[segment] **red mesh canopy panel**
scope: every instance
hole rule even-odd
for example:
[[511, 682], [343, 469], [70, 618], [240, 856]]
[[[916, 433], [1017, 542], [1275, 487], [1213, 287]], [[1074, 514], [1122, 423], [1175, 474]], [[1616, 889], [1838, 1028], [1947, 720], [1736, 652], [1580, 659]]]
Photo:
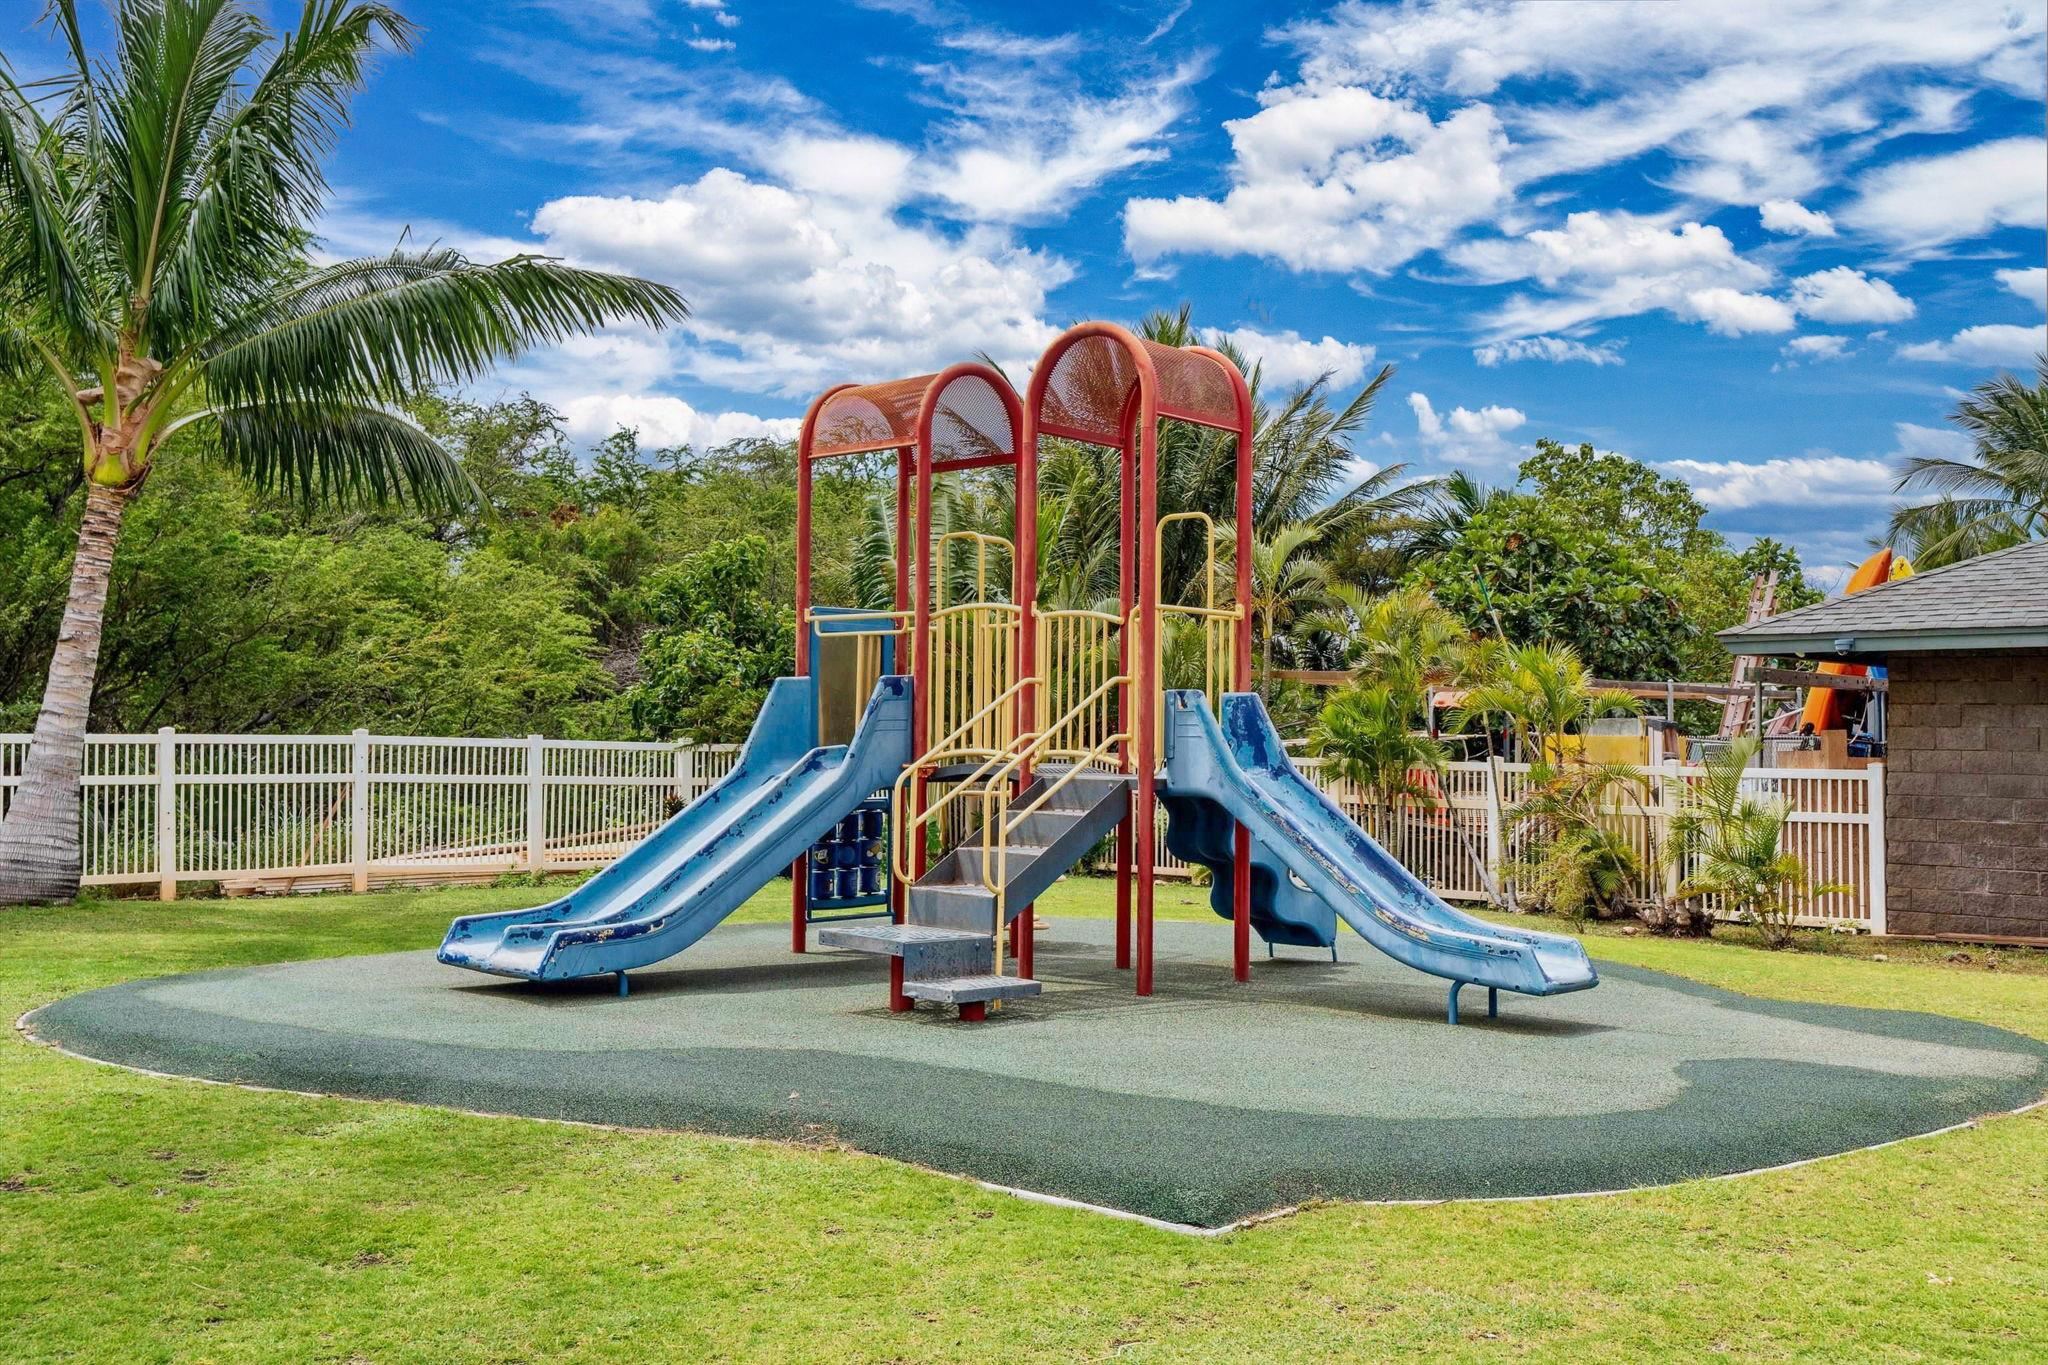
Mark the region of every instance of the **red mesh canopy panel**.
[[[939, 375], [927, 375], [844, 389], [827, 398], [816, 415], [811, 452], [814, 458], [915, 446], [920, 407]], [[956, 374], [936, 396], [933, 407], [932, 456], [937, 463], [1010, 457], [1015, 453], [1015, 433], [1003, 398], [995, 384], [979, 373]]]
[[935, 376], [926, 375], [845, 389], [830, 396], [819, 410], [814, 428], [812, 454], [819, 457], [896, 448], [915, 444], [917, 414], [925, 393]]
[[[1045, 386], [1039, 421], [1046, 432], [1104, 444], [1119, 444], [1123, 438], [1124, 415], [1139, 371], [1127, 343], [1112, 335], [1088, 335], [1077, 339], [1059, 353]], [[1161, 415], [1235, 431], [1238, 419], [1234, 388], [1222, 364], [1209, 357], [1142, 339], [1134, 339], [1153, 364], [1158, 380], [1157, 404]]]
[[1008, 458], [1015, 453], [1016, 437], [1007, 407], [995, 385], [980, 374], [961, 374], [952, 379], [937, 396], [933, 411], [932, 434], [932, 453], [935, 463]]

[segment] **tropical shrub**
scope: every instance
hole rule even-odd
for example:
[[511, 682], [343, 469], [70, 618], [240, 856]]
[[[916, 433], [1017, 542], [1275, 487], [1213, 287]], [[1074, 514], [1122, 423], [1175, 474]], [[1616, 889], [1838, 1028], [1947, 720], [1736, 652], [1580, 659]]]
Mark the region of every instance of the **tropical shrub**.
[[1758, 740], [1745, 735], [1706, 762], [1701, 780], [1687, 788], [1672, 824], [1667, 856], [1680, 873], [1680, 898], [1722, 897], [1735, 920], [1756, 925], [1766, 947], [1777, 949], [1791, 945], [1798, 907], [1814, 896], [1838, 893], [1850, 889], [1836, 883], [1814, 885], [1802, 860], [1784, 848], [1784, 833], [1795, 807], [1783, 797], [1750, 791], [1745, 773], [1758, 751]]

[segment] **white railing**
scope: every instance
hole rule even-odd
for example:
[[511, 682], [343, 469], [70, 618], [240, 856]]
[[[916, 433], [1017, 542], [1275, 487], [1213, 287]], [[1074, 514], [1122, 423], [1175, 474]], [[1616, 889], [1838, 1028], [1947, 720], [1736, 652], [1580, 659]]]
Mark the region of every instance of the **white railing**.
[[[1347, 782], [1326, 780], [1316, 759], [1295, 759], [1295, 766], [1445, 899], [1479, 901], [1488, 898], [1482, 868], [1499, 869], [1515, 839], [1496, 813], [1511, 810], [1527, 790], [1529, 764], [1453, 762], [1441, 779], [1442, 801], [1428, 808], [1372, 809]], [[1756, 769], [1752, 785], [1785, 798], [1792, 807], [1787, 846], [1803, 860], [1814, 886], [1837, 884], [1851, 889], [1810, 898], [1797, 917], [1807, 925], [1853, 924], [1882, 934], [1885, 924], [1883, 764], [1850, 770]], [[1682, 786], [1698, 780], [1701, 769], [1674, 765], [1638, 768], [1646, 782], [1639, 810], [1632, 800], [1612, 815], [1615, 827], [1628, 833], [1639, 857], [1660, 887], [1638, 886], [1638, 895], [1671, 887], [1676, 879], [1658, 866], [1652, 847], [1663, 850]], [[1157, 867], [1161, 876], [1188, 876], [1191, 869], [1164, 851], [1163, 822]], [[1494, 781], [1500, 784], [1499, 800], [1491, 793]]]
[[[168, 900], [180, 882], [218, 882], [231, 891], [312, 889], [491, 878], [508, 873], [591, 868], [611, 861], [726, 773], [739, 746], [525, 739], [444, 739], [373, 735], [361, 730], [342, 736], [228, 736], [183, 734], [167, 728], [153, 735], [98, 735], [88, 738], [82, 787], [83, 880], [89, 885], [151, 884]], [[0, 735], [0, 812], [17, 788], [28, 736]]]
[[[152, 735], [98, 735], [88, 739], [82, 797], [83, 878], [88, 885], [155, 885], [169, 899], [180, 882], [218, 882], [231, 892], [486, 880], [508, 873], [594, 868], [608, 863], [731, 769], [739, 746], [516, 739], [432, 739], [355, 733], [342, 736], [194, 736], [167, 729]], [[1514, 840], [1496, 815], [1519, 800], [1529, 781], [1525, 764], [1452, 763], [1440, 781], [1443, 799], [1431, 808], [1374, 811], [1348, 783], [1324, 781], [1316, 759], [1296, 763], [1402, 862], [1448, 899], [1476, 901], [1487, 897], [1482, 865], [1498, 869]], [[1751, 779], [1792, 803], [1790, 842], [1816, 883], [1851, 888], [1812, 899], [1801, 921], [1885, 929], [1883, 765], [1856, 770], [1758, 770]], [[1681, 785], [1698, 779], [1699, 768], [1645, 767], [1646, 795], [1612, 817], [1652, 868], [1651, 842], [1662, 848]], [[0, 735], [0, 813], [17, 785], [28, 737]], [[1159, 873], [1184, 877], [1190, 870], [1166, 853], [1161, 831]]]

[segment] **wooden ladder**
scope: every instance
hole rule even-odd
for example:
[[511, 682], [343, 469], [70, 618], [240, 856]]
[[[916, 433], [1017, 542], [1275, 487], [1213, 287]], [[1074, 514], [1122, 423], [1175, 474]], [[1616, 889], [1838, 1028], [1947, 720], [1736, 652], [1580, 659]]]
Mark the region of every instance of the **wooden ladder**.
[[[1758, 574], [1752, 581], [1744, 625], [1753, 624], [1774, 614], [1775, 595], [1779, 577], [1777, 570], [1765, 574]], [[1731, 694], [1724, 702], [1719, 738], [1732, 739], [1752, 723], [1751, 710], [1754, 698], [1751, 691], [1743, 690]], [[1761, 656], [1737, 655], [1732, 664], [1731, 684], [1739, 688], [1750, 680], [1752, 670], [1761, 664]]]

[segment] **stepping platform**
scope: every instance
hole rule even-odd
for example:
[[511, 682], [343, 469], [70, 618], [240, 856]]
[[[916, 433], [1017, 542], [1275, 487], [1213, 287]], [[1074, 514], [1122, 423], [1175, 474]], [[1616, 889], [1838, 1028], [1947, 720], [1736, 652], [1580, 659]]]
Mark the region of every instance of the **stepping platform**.
[[1043, 984], [1035, 980], [1011, 976], [979, 975], [961, 977], [905, 982], [904, 993], [916, 999], [956, 1005], [1025, 998], [1040, 995]]

